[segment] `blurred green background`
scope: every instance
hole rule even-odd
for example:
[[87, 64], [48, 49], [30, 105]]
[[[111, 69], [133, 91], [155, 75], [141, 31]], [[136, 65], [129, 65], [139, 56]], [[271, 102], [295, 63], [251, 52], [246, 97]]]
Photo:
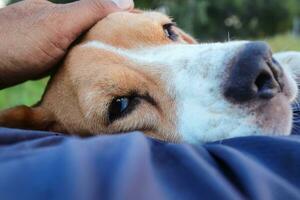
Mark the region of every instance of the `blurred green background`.
[[[300, 51], [300, 0], [135, 0], [136, 8], [149, 9], [155, 9], [166, 13], [174, 18], [178, 25], [198, 39], [201, 42], [225, 41], [242, 39], [259, 40], [265, 40], [270, 44], [274, 52], [282, 51], [295, 50]], [[41, 96], [48, 79], [47, 78], [39, 81], [30, 81], [23, 84], [0, 91], [0, 109], [6, 108], [22, 104], [31, 105], [37, 102]], [[60, 3], [66, 3], [71, 1], [52, 0], [53, 2]], [[17, 1], [13, 0], [8, 3], [13, 3]]]

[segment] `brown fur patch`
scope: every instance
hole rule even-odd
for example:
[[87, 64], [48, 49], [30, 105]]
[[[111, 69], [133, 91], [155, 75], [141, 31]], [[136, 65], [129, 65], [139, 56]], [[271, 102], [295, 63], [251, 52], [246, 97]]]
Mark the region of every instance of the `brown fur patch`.
[[54, 116], [42, 108], [41, 107], [33, 108], [25, 106], [20, 106], [0, 112], [0, 126], [4, 126], [12, 128], [32, 129], [41, 130], [47, 130], [54, 122]]

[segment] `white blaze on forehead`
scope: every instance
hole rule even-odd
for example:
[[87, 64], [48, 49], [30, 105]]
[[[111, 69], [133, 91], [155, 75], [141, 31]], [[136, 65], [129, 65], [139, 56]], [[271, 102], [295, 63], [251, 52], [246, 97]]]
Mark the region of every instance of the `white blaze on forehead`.
[[141, 67], [145, 66], [149, 66], [160, 73], [160, 77], [164, 82], [170, 96], [176, 100], [177, 120], [177, 129], [185, 141], [192, 142], [200, 142], [213, 141], [236, 136], [245, 136], [259, 131], [255, 124], [252, 116], [225, 100], [222, 93], [222, 86], [226, 78], [226, 70], [231, 60], [244, 46], [248, 42], [235, 42], [191, 45], [181, 44], [176, 44], [153, 47], [140, 48], [131, 50], [117, 48], [97, 41], [92, 41], [83, 45], [83, 47], [90, 48], [95, 48], [109, 51], [124, 57], [134, 62], [139, 63]]

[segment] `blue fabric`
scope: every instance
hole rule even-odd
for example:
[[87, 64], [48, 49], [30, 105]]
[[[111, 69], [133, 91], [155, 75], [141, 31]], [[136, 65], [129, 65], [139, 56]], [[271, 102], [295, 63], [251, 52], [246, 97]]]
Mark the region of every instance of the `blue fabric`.
[[47, 199], [80, 199], [84, 200], [95, 199], [173, 199], [261, 199], [282, 199], [287, 200], [300, 199], [300, 136], [280, 137], [251, 137], [237, 138], [209, 144], [195, 146], [184, 144], [169, 144], [147, 138], [142, 133], [135, 133], [111, 136], [103, 136], [84, 139], [43, 132], [38, 132], [0, 128], [0, 200], [23, 199], [36, 200]]

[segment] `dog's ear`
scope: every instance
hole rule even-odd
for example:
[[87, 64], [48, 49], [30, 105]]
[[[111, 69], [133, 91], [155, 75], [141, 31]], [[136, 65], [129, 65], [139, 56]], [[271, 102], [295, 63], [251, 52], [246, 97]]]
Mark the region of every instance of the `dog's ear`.
[[41, 107], [34, 107], [20, 106], [16, 106], [18, 107], [11, 108], [0, 112], [0, 126], [4, 127], [15, 128], [34, 130], [49, 130], [55, 123], [55, 117], [47, 110]]
[[176, 30], [179, 34], [180, 36], [186, 43], [191, 44], [198, 44], [197, 40], [195, 39], [191, 36], [179, 28], [176, 28]]

